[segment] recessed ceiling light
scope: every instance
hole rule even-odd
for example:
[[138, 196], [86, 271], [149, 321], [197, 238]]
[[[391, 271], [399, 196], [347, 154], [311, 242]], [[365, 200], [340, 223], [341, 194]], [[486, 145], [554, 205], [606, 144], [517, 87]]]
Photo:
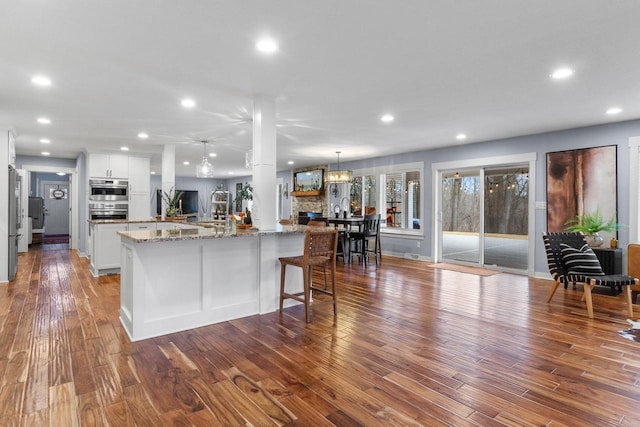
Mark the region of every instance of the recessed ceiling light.
[[42, 152], [40, 153], [44, 156], [49, 156], [50, 154], [50, 152]]
[[123, 146], [119, 148], [123, 151], [129, 151], [129, 147]]
[[35, 85], [46, 87], [51, 85], [52, 84], [51, 79], [46, 76], [42, 75], [39, 75], [35, 76], [31, 79], [32, 83], [37, 84]]
[[461, 134], [457, 134], [456, 137], [457, 140], [463, 140], [467, 138], [466, 134], [460, 133]]
[[568, 68], [559, 68], [554, 71], [550, 76], [554, 79], [564, 79], [570, 77], [574, 72], [572, 69]]
[[189, 161], [185, 161], [184, 160], [183, 165], [188, 165], [191, 163]]
[[64, 176], [67, 174], [64, 172], [56, 172], [56, 175], [60, 176]]
[[189, 98], [188, 98], [181, 100], [181, 105], [186, 108], [193, 108], [196, 104], [194, 100]]
[[294, 163], [294, 161], [289, 161], [287, 162], [289, 165], [293, 165]]
[[39, 142], [46, 144], [50, 143], [51, 141], [48, 139], [44, 138], [39, 140], [41, 141]]
[[389, 114], [384, 114], [380, 119], [381, 121], [385, 123], [389, 123], [393, 121], [394, 121], [394, 116], [393, 116]]
[[618, 107], [611, 107], [613, 108], [609, 108], [606, 112], [607, 115], [613, 115], [618, 114], [623, 111], [622, 110], [622, 109]]
[[137, 135], [138, 137], [138, 138], [142, 139], [146, 139], [150, 136], [147, 133], [141, 132]]
[[265, 53], [272, 53], [278, 50], [278, 46], [277, 43], [272, 39], [266, 38], [258, 41], [255, 46], [258, 51]]
[[157, 173], [155, 171], [151, 171], [150, 173], [151, 175], [155, 175]]
[[45, 117], [39, 117], [41, 118], [37, 118], [37, 122], [41, 124], [49, 124], [51, 123], [50, 119], [49, 119]]
[[210, 154], [209, 152], [209, 157], [217, 157], [217, 154], [212, 152]]
[[235, 172], [231, 171], [227, 173], [230, 175], [233, 175], [234, 173]]

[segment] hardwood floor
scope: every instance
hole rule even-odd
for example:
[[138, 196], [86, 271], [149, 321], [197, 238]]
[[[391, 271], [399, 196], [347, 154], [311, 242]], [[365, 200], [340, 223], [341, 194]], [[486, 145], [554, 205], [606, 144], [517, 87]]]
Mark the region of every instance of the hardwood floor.
[[312, 322], [305, 325], [303, 307], [293, 307], [283, 312], [245, 318], [131, 344], [118, 321], [119, 276], [91, 277], [87, 260], [66, 249], [55, 247], [51, 250], [33, 249], [20, 257], [17, 281], [0, 285], [0, 412], [3, 425], [43, 426], [103, 425], [122, 426], [213, 425], [386, 426], [441, 425], [640, 426], [640, 344], [617, 336], [617, 331], [626, 328], [623, 300], [595, 295], [596, 319], [588, 319], [578, 291], [560, 289], [550, 304], [544, 303], [550, 282], [503, 273], [485, 277], [431, 268], [423, 262], [385, 257], [381, 264], [344, 266], [339, 261], [339, 315], [335, 322], [330, 304], [312, 310]]

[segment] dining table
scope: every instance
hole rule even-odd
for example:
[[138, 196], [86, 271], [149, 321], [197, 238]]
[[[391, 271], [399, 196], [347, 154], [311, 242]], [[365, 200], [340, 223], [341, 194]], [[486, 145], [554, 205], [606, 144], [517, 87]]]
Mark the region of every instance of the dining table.
[[329, 218], [328, 221], [329, 224], [333, 224], [336, 227], [343, 226], [347, 231], [351, 231], [355, 227], [359, 229], [362, 224], [364, 224], [364, 216], [355, 216], [346, 218], [342, 217], [335, 218]]
[[337, 254], [338, 256], [342, 256], [345, 263], [349, 257], [350, 246], [349, 233], [352, 231], [360, 231], [360, 227], [364, 224], [364, 216], [355, 216], [353, 217], [336, 217], [328, 219], [328, 223], [339, 229], [339, 237], [340, 247]]

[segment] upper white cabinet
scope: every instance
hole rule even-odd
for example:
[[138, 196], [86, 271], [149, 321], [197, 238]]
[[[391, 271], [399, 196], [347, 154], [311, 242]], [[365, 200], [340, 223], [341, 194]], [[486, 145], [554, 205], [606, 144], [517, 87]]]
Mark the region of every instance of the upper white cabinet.
[[150, 209], [151, 200], [150, 191], [150, 159], [143, 157], [129, 157], [129, 183], [130, 187], [129, 198], [129, 220], [138, 220], [147, 219], [151, 216]]
[[118, 178], [125, 179], [129, 178], [129, 155], [114, 154], [89, 153], [88, 165], [89, 177], [96, 178]]
[[142, 193], [149, 194], [150, 190], [150, 159], [145, 157], [129, 157], [128, 168], [128, 175], [131, 193]]

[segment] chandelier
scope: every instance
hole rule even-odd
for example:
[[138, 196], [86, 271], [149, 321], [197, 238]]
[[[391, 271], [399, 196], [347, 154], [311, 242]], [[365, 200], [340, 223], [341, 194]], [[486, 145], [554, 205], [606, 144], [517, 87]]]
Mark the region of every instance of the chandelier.
[[337, 170], [328, 171], [326, 175], [326, 183], [350, 183], [352, 180], [352, 172], [348, 170], [340, 170], [340, 163], [339, 156], [341, 152], [339, 151], [335, 151], [338, 157]]
[[203, 144], [203, 157], [202, 161], [196, 168], [196, 176], [199, 178], [210, 178], [214, 176], [213, 174], [214, 170], [213, 165], [208, 161], [207, 156], [206, 145], [208, 141], [204, 140], [200, 142], [204, 143]]

